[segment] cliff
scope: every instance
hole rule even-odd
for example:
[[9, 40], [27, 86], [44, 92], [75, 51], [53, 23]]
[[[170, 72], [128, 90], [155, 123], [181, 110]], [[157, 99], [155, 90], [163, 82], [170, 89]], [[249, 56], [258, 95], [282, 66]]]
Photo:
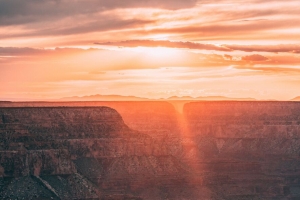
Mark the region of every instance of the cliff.
[[181, 115], [171, 104], [166, 102], [110, 102], [40, 103], [22, 104], [10, 103], [11, 107], [0, 108], [0, 185], [0, 198], [53, 199], [217, 199], [300, 199], [300, 193], [300, 153], [300, 103], [296, 102], [195, 102], [185, 104]]
[[[97, 199], [101, 197], [100, 190], [91, 182], [85, 177], [79, 174], [76, 165], [76, 160], [80, 158], [91, 157], [97, 157], [96, 151], [102, 148], [98, 146], [97, 140], [102, 141], [103, 145], [107, 145], [104, 141], [121, 139], [126, 140], [139, 138], [141, 134], [130, 130], [124, 123], [121, 116], [114, 110], [107, 107], [87, 108], [58, 108], [52, 107], [42, 108], [37, 107], [33, 108], [0, 108], [0, 130], [1, 136], [0, 157], [1, 181], [2, 183], [0, 193], [1, 198], [46, 199]], [[106, 150], [105, 146], [102, 156], [111, 153], [113, 148], [109, 147]]]
[[187, 123], [186, 133], [194, 143], [196, 155], [201, 155], [203, 159], [199, 162], [199, 156], [189, 157], [186, 160], [192, 160], [193, 165], [196, 162], [198, 169], [208, 171], [215, 174], [216, 176], [225, 175], [229, 181], [226, 185], [215, 183], [210, 187], [220, 196], [230, 199], [298, 199], [300, 190], [299, 179], [300, 161], [299, 157], [300, 147], [300, 104], [295, 102], [199, 102], [186, 104], [184, 108], [184, 117]]
[[178, 129], [177, 116], [177, 112], [171, 104], [167, 102], [157, 101], [150, 102], [140, 101], [94, 101], [88, 101], [84, 102], [4, 102], [0, 103], [0, 107], [9, 107], [11, 108], [16, 107], [23, 108], [40, 107], [38, 108], [49, 107], [63, 108], [72, 107], [104, 107], [102, 106], [113, 108], [121, 115], [124, 122], [128, 127], [134, 130], [147, 134], [152, 134], [156, 136], [161, 135], [162, 137], [168, 135], [179, 134]]

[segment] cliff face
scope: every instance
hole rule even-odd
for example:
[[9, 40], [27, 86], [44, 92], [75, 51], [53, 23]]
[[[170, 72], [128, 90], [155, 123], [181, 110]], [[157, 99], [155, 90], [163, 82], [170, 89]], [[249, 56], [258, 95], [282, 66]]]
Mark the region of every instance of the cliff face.
[[[300, 162], [299, 158], [300, 148], [300, 103], [294, 102], [205, 102], [189, 103], [185, 105], [182, 114], [178, 113], [171, 104], [164, 102], [87, 102], [71, 104], [74, 107], [63, 107], [67, 103], [36, 103], [38, 107], [0, 108], [0, 178], [0, 198], [52, 199], [200, 199], [300, 199]], [[56, 105], [61, 107], [44, 107]], [[112, 107], [98, 107], [99, 105]]]
[[130, 128], [134, 130], [147, 134], [164, 137], [167, 135], [178, 134], [177, 113], [172, 104], [165, 102], [148, 102], [138, 101], [118, 102], [105, 101], [101, 102], [19, 102], [15, 103], [11, 102], [0, 102], [0, 107], [25, 107], [23, 108], [37, 107], [41, 108], [46, 107], [63, 107], [61, 108], [70, 107], [109, 107], [115, 109], [122, 117], [126, 125]]
[[[101, 154], [99, 142], [107, 145], [104, 141], [109, 139], [116, 140], [118, 139], [129, 140], [133, 138], [138, 138], [140, 134], [132, 131], [125, 125], [120, 115], [114, 110], [108, 107], [86, 108], [40, 108], [1, 108], [0, 113], [1, 119], [0, 123], [1, 141], [0, 151], [1, 181], [1, 198], [10, 198], [39, 199], [43, 198], [72, 199], [96, 199], [100, 197], [99, 189], [83, 176], [78, 173], [76, 166], [76, 159], [84, 157], [97, 157], [97, 154], [105, 155], [111, 153], [114, 148], [108, 146]], [[34, 188], [28, 189], [27, 184]], [[100, 153], [95, 153], [98, 149]]]
[[[205, 170], [220, 176], [226, 176], [228, 181], [227, 185], [215, 183], [210, 187], [221, 196], [231, 199], [251, 198], [256, 199], [298, 199], [300, 188], [299, 182], [300, 162], [299, 156], [300, 150], [300, 104], [295, 102], [202, 102], [200, 103], [188, 103], [184, 108], [184, 117], [187, 122], [186, 135], [188, 135], [194, 143], [196, 151], [204, 158], [200, 161], [196, 161], [199, 170]], [[193, 156], [190, 160], [197, 160]]]

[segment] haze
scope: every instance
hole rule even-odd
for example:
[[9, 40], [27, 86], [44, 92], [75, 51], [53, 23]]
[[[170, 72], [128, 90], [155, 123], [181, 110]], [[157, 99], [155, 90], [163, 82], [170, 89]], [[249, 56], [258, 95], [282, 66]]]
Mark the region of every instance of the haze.
[[239, 98], [246, 98], [288, 100], [300, 95], [299, 89], [300, 79], [300, 0], [284, 0], [248, 0], [244, 1], [228, 0], [191, 0], [183, 1], [167, 0], [163, 1], [153, 0], [140, 1], [130, 0], [107, 1], [101, 0], [46, 0], [42, 1], [30, 0], [0, 0], [0, 100], [48, 99], [98, 94], [107, 95], [112, 94], [137, 96], [147, 98], [167, 98], [171, 96], [225, 96]]

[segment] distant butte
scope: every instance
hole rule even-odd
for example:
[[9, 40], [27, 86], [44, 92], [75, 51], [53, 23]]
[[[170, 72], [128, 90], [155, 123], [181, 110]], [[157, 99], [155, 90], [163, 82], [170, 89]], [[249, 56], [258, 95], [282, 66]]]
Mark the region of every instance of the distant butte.
[[194, 100], [192, 101], [197, 100], [202, 100], [217, 101], [228, 100], [226, 101], [230, 100], [245, 101], [254, 101], [257, 99], [251, 98], [234, 98], [222, 96], [204, 96], [194, 97], [196, 98], [189, 96], [184, 96], [180, 97], [176, 96], [171, 96], [173, 97], [170, 97], [166, 100]]
[[230, 100], [239, 101], [254, 101], [257, 99], [251, 98], [237, 98], [233, 97], [217, 96], [201, 96], [197, 97], [185, 96], [172, 96], [168, 98], [153, 99], [134, 96], [113, 95], [104, 95], [97, 94], [93, 95], [85, 96], [78, 97], [80, 96], [66, 97], [59, 99], [59, 101], [204, 101], [202, 100], [209, 101], [232, 101]]
[[95, 95], [83, 96], [81, 97], [77, 96], [69, 97], [65, 97], [58, 100], [65, 101], [148, 101], [151, 99], [139, 97], [134, 96], [130, 96], [114, 95], [103, 95], [97, 94]]

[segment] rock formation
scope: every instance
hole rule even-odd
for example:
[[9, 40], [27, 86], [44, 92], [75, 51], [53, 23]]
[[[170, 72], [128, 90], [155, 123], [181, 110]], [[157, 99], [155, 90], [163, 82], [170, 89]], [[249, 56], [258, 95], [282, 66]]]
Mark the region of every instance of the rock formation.
[[185, 104], [182, 113], [177, 112], [172, 105], [166, 102], [103, 102], [43, 103], [0, 103], [0, 160], [0, 198], [5, 199], [217, 199], [300, 199], [300, 102], [233, 102], [195, 102]]

